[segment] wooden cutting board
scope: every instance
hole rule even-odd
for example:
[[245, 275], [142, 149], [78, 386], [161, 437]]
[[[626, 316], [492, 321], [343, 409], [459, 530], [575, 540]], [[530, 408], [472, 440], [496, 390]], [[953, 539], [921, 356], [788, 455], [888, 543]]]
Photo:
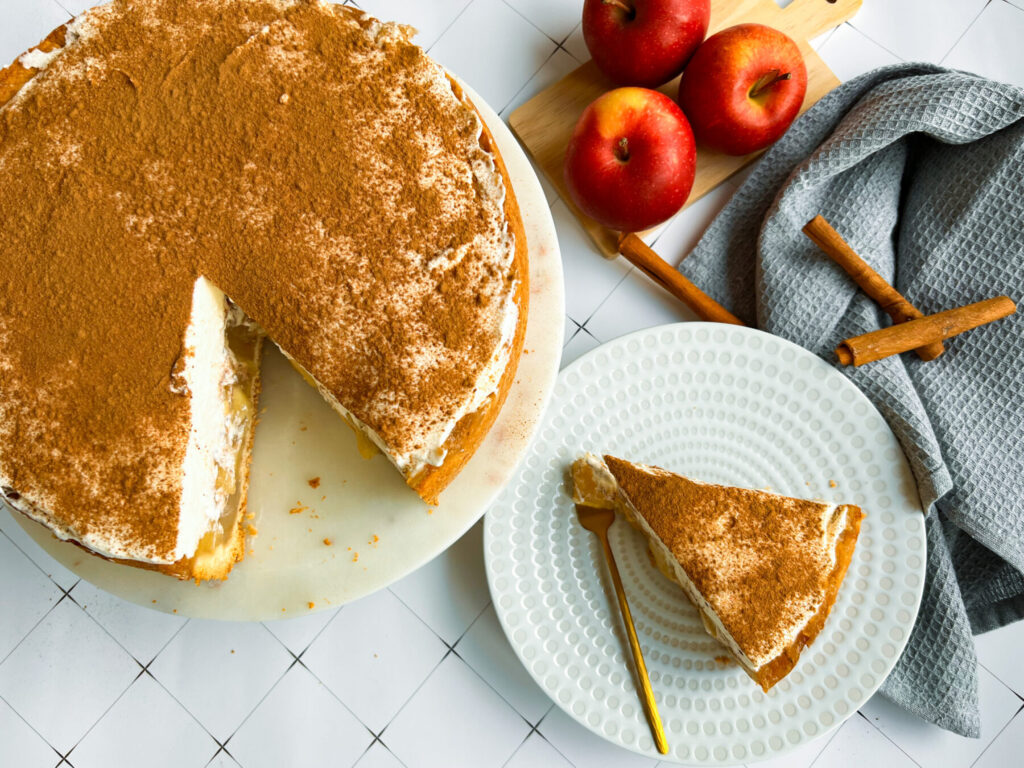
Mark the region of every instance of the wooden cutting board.
[[[593, 61], [589, 61], [515, 110], [510, 117], [510, 126], [602, 252], [609, 257], [617, 255], [618, 233], [604, 227], [582, 214], [571, 201], [564, 183], [562, 169], [565, 150], [574, 127], [583, 110], [601, 94], [615, 87], [598, 70]], [[809, 45], [808, 41], [852, 17], [860, 6], [862, 0], [795, 0], [783, 10], [772, 0], [712, 0], [708, 35], [739, 23], [756, 22], [777, 28], [797, 42], [804, 57], [808, 74], [808, 87], [801, 113], [840, 83], [838, 79]], [[696, 177], [687, 205], [692, 203], [756, 158], [759, 153], [742, 156], [729, 156], [698, 147]], [[658, 89], [676, 99], [679, 77]]]

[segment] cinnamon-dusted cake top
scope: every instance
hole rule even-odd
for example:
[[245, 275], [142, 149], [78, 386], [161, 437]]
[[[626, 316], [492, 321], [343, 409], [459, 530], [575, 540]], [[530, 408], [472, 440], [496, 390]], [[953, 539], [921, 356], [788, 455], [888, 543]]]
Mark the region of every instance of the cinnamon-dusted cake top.
[[749, 660], [758, 668], [778, 656], [817, 613], [825, 600], [836, 563], [835, 543], [844, 526], [847, 507], [786, 497], [761, 491], [701, 483], [658, 468], [638, 465], [606, 455], [604, 461], [628, 500], [668, 548]]
[[408, 40], [411, 30], [329, 4], [264, 0], [116, 0], [74, 20], [65, 47], [52, 56], [32, 51], [21, 63], [42, 70], [0, 110], [0, 272], [0, 481], [78, 534], [105, 532], [142, 556], [158, 558], [173, 550], [180, 497], [180, 472], [189, 426], [189, 394], [172, 386], [172, 372], [180, 367], [194, 281], [201, 274], [218, 286], [355, 416], [378, 434], [398, 457], [429, 458], [458, 417], [495, 387], [515, 319], [513, 241], [503, 207], [505, 189], [492, 157], [479, 143], [481, 125], [473, 110], [456, 96], [442, 69]]

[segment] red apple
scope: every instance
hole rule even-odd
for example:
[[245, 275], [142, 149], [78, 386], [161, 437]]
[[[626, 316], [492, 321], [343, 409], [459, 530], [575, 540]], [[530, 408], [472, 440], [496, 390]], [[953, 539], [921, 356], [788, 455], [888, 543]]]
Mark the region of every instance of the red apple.
[[686, 67], [679, 87], [679, 102], [690, 121], [697, 140], [708, 148], [733, 155], [742, 155], [762, 149], [781, 137], [796, 117], [804, 100], [807, 84], [806, 68], [798, 46], [781, 31], [759, 24], [740, 24], [726, 29], [708, 38], [698, 49]]
[[571, 198], [582, 212], [607, 227], [624, 232], [633, 232], [647, 229], [671, 217], [686, 201], [694, 180], [696, 157], [694, 138], [686, 117], [672, 99], [657, 91], [632, 87], [612, 90], [592, 102], [582, 114], [571, 137], [565, 158], [564, 175]]
[[586, 0], [583, 11], [582, 26], [585, 41], [590, 54], [601, 71], [616, 84], [655, 87], [677, 76], [707, 33], [710, 14], [710, 0]]

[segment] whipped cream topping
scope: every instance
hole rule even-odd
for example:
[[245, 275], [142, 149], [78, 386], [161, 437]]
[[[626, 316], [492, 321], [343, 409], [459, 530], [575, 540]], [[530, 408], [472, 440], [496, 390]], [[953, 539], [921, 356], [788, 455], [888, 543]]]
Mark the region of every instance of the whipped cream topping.
[[183, 372], [172, 380], [172, 386], [189, 396], [191, 423], [182, 472], [177, 547], [169, 562], [194, 555], [201, 538], [210, 531], [221, 532], [220, 520], [234, 510], [227, 509], [231, 494], [226, 489], [235, 486], [235, 471], [250, 415], [235, 407], [233, 395], [238, 363], [227, 343], [229, 321], [239, 324], [244, 322], [240, 313], [232, 310], [223, 292], [201, 276], [196, 280], [193, 292], [192, 314], [185, 336], [185, 350]]

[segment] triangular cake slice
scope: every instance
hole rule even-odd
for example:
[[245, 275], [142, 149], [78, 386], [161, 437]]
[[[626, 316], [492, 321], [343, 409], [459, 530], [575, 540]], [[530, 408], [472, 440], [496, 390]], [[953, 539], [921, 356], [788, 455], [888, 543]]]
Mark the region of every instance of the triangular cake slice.
[[812, 642], [824, 626], [852, 557], [863, 516], [860, 507], [803, 500], [755, 490], [699, 482], [662, 469], [615, 458], [586, 454], [573, 465], [574, 502], [619, 510], [646, 536], [656, 564], [663, 574], [680, 585], [699, 610], [707, 631], [726, 647], [743, 668], [766, 692], [793, 669], [803, 648]]

